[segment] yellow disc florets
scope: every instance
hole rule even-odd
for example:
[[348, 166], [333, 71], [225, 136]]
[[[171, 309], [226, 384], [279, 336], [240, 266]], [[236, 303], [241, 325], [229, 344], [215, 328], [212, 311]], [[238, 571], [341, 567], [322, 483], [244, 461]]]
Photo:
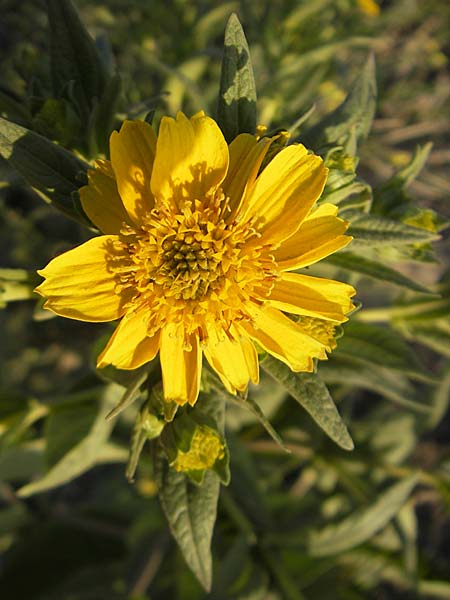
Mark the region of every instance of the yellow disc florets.
[[180, 206], [159, 206], [143, 219], [140, 227], [124, 226], [111, 259], [111, 267], [116, 274], [116, 292], [126, 296], [133, 290], [130, 307], [148, 307], [148, 336], [153, 334], [168, 322], [184, 322], [187, 333], [202, 330], [205, 336], [206, 321], [219, 320], [226, 324], [246, 317], [242, 310], [243, 303], [253, 296], [267, 297], [277, 273], [275, 261], [267, 253], [259, 242], [259, 235], [250, 222], [242, 224], [230, 220], [229, 200], [220, 189], [204, 199], [187, 200]]

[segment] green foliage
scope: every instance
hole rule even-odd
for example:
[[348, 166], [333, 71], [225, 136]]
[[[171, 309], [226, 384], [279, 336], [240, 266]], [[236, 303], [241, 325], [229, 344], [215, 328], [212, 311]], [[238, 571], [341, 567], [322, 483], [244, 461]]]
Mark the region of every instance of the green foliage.
[[228, 21], [225, 32], [224, 48], [218, 107], [218, 122], [229, 144], [239, 133], [249, 133], [254, 134], [256, 129], [256, 90], [249, 48], [241, 25], [236, 15], [232, 14]]
[[87, 168], [87, 164], [68, 151], [33, 132], [0, 117], [0, 156], [8, 162], [39, 194], [43, 199], [68, 216], [86, 225], [90, 223], [82, 211], [78, 198], [78, 190], [83, 184]]
[[[450, 505], [449, 463], [444, 441], [448, 436], [450, 329], [449, 275], [438, 280], [437, 257], [433, 245], [448, 225], [439, 202], [449, 192], [444, 134], [448, 121], [445, 63], [449, 7], [439, 0], [422, 7], [411, 1], [381, 4], [381, 15], [371, 18], [356, 0], [301, 2], [160, 3], [76, 1], [82, 19], [71, 1], [47, 0], [45, 13], [34, 2], [5, 0], [6, 37], [0, 94], [0, 154], [12, 169], [0, 165], [2, 179], [11, 184], [0, 187], [5, 238], [0, 283], [0, 304], [5, 308], [4, 379], [0, 391], [0, 550], [3, 554], [0, 596], [7, 598], [108, 598], [323, 599], [397, 596], [447, 598], [449, 591], [443, 507]], [[107, 154], [110, 131], [126, 117], [158, 119], [161, 113], [217, 109], [218, 120], [228, 142], [239, 133], [257, 131], [256, 88], [258, 92], [258, 119], [272, 130], [289, 130], [295, 139], [323, 155], [330, 174], [321, 200], [337, 204], [354, 240], [350, 246], [308, 269], [308, 273], [351, 282], [363, 306], [344, 325], [335, 351], [312, 374], [294, 373], [273, 357], [261, 357], [262, 383], [233, 398], [210, 372], [204, 376], [200, 401], [193, 409], [163, 402], [157, 360], [131, 374], [108, 368], [95, 375], [89, 359], [99, 326], [84, 324], [85, 330], [59, 319], [43, 321], [45, 313], [28, 301], [37, 282], [34, 269], [49, 257], [84, 239], [91, 224], [81, 210], [77, 191], [86, 181], [87, 161]], [[189, 451], [197, 416], [230, 447], [213, 469], [182, 473], [173, 468], [175, 450]], [[89, 32], [109, 32], [115, 57], [101, 36], [94, 39]], [[40, 204], [23, 186], [22, 179], [46, 201]], [[429, 514], [415, 509], [425, 502], [433, 507]], [[167, 522], [178, 547], [169, 540]], [[67, 227], [65, 215], [77, 222]]]

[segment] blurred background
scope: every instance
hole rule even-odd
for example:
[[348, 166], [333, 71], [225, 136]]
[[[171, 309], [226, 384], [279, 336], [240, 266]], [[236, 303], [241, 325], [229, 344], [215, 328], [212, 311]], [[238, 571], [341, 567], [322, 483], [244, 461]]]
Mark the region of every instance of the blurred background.
[[[215, 559], [213, 592], [206, 596], [187, 569], [165, 525], [150, 472], [150, 460], [144, 454], [133, 486], [123, 476], [129, 434], [135, 413], [125, 413], [114, 429], [114, 448], [104, 461], [67, 485], [21, 500], [13, 491], [59, 460], [94, 422], [102, 382], [93, 371], [94, 358], [112, 328], [50, 317], [34, 300], [7, 302], [26, 297], [32, 272], [46, 264], [51, 257], [88, 238], [90, 233], [50, 208], [1, 161], [0, 166], [0, 268], [23, 270], [1, 312], [0, 458], [0, 596], [9, 600], [99, 600], [159, 598], [275, 599], [372, 599], [450, 598], [450, 457], [448, 408], [450, 339], [447, 308], [437, 316], [445, 322], [430, 342], [417, 346], [417, 335], [402, 365], [390, 369], [380, 364], [363, 382], [328, 381], [355, 438], [356, 450], [351, 456], [333, 446], [298, 407], [284, 400], [286, 395], [269, 381], [253, 394], [293, 449], [291, 457], [281, 454], [255, 420], [232, 406], [227, 417], [233, 458], [233, 485], [222, 492], [213, 546]], [[444, 0], [279, 0], [227, 2], [208, 0], [75, 0], [76, 7], [105, 59], [122, 77], [122, 95], [117, 108], [117, 122], [126, 117], [141, 117], [155, 109], [155, 119], [181, 109], [190, 114], [202, 109], [215, 115], [225, 23], [232, 12], [238, 13], [249, 42], [258, 94], [258, 121], [271, 129], [290, 128], [312, 108], [307, 124], [314, 124], [341, 103], [371, 51], [375, 54], [379, 98], [372, 133], [360, 148], [359, 174], [375, 189], [411, 162], [417, 144], [434, 143], [426, 165], [407, 189], [412, 201], [449, 219], [450, 109], [450, 4]], [[37, 0], [0, 0], [0, 113], [76, 151], [80, 127], [66, 107], [42, 101], [51, 95], [48, 50], [48, 26], [44, 3]], [[323, 557], [312, 556], [301, 537], [302, 528], [329, 523], [351, 513], [373, 496], [384, 476], [404, 477], [417, 465], [425, 470], [417, 492], [396, 521], [364, 539], [362, 546]], [[426, 284], [434, 283], [448, 267], [448, 242], [437, 243], [441, 264], [429, 260], [401, 266], [404, 272]], [[426, 396], [435, 408], [434, 420], [428, 420], [411, 404]], [[407, 357], [419, 355], [425, 373], [415, 377]], [[390, 381], [388, 394], [380, 389], [384, 381]], [[373, 297], [391, 300], [376, 290]]]

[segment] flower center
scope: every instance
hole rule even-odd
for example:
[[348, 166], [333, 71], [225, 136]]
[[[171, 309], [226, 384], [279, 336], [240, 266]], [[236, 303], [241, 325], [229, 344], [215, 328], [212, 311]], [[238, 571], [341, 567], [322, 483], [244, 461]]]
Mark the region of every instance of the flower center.
[[259, 295], [267, 296], [277, 275], [276, 264], [267, 247], [262, 246], [259, 242], [259, 235], [250, 222], [243, 224], [226, 221], [230, 213], [229, 201], [220, 189], [201, 200], [189, 200], [180, 208], [161, 206], [154, 209], [143, 221], [140, 228], [124, 226], [114, 252], [111, 257], [111, 265], [117, 278], [116, 292], [122, 294], [126, 288], [127, 296], [131, 294], [130, 309], [148, 307], [149, 336], [169, 322], [184, 323], [187, 333], [205, 327], [207, 321], [221, 320], [226, 328], [234, 319], [247, 318], [242, 309], [244, 303], [259, 290]]

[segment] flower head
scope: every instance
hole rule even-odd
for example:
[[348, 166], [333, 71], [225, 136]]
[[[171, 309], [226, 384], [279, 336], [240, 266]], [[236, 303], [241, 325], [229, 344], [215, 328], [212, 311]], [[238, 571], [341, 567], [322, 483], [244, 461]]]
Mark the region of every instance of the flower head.
[[[353, 288], [347, 284], [291, 272], [312, 264], [343, 247], [352, 239], [344, 235], [348, 223], [337, 217], [337, 207], [327, 203], [314, 208], [325, 184], [327, 172], [322, 160], [297, 143], [279, 150], [267, 165], [265, 158], [276, 138], [259, 138], [241, 133], [228, 147], [216, 122], [200, 112], [189, 119], [181, 112], [175, 119], [163, 117], [157, 137], [149, 123], [128, 120], [110, 139], [110, 161], [100, 160], [89, 173], [89, 184], [79, 190], [84, 211], [103, 234], [55, 258], [39, 273], [46, 279], [36, 290], [47, 299], [45, 307], [62, 316], [85, 321], [121, 321], [98, 360], [98, 368], [110, 364], [122, 369], [135, 369], [160, 354], [165, 400], [194, 405], [198, 395], [203, 354], [230, 392], [244, 391], [250, 381], [258, 382], [258, 360], [255, 343], [297, 371], [313, 371], [314, 359], [325, 359], [334, 346], [333, 325], [344, 321], [352, 306]], [[315, 318], [331, 323], [329, 328], [312, 327]], [[281, 311], [301, 316], [296, 323]]]

